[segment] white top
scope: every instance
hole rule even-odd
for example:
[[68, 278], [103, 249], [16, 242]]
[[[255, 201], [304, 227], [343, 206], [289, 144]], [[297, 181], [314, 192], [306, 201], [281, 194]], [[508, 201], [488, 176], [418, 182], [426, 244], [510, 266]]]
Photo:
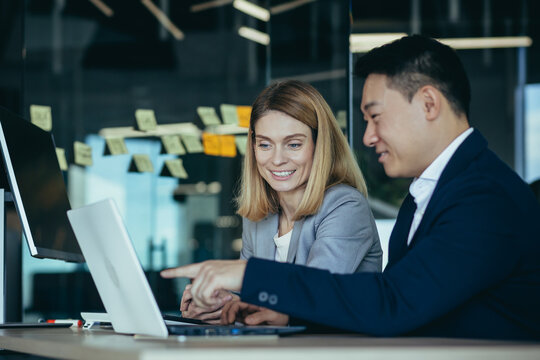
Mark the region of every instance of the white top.
[[280, 237], [278, 236], [279, 232], [274, 235], [274, 242], [276, 246], [275, 259], [275, 261], [282, 262], [286, 262], [290, 243], [292, 232], [292, 230], [287, 233], [283, 235]]
[[461, 134], [441, 152], [441, 153], [426, 169], [419, 177], [414, 179], [409, 188], [410, 195], [412, 195], [417, 206], [408, 236], [408, 240], [407, 244], [409, 245], [423, 217], [425, 211], [436, 186], [441, 174], [452, 156], [465, 139], [473, 132], [473, 128], [469, 128]]

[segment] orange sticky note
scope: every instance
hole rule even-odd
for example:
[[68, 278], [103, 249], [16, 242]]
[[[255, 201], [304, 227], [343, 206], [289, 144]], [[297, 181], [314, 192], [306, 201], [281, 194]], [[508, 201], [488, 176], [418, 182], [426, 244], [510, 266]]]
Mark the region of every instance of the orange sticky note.
[[220, 138], [220, 155], [226, 157], [235, 157], [236, 155], [236, 151], [235, 136], [233, 135], [221, 135]]
[[250, 124], [250, 118], [252, 107], [250, 106], [237, 106], [238, 122], [239, 127], [244, 127], [248, 128]]
[[203, 133], [202, 136], [204, 152], [205, 154], [210, 155], [219, 156], [221, 151], [220, 150], [220, 142], [219, 135], [208, 133]]

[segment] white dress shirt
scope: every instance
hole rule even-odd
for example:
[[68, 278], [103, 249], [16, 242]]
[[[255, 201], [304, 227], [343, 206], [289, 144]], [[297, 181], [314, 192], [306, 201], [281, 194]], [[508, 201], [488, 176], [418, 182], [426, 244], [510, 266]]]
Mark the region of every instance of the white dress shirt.
[[409, 245], [415, 232], [416, 232], [439, 179], [441, 174], [452, 156], [465, 139], [473, 132], [473, 128], [469, 128], [450, 143], [441, 153], [425, 170], [419, 177], [414, 179], [409, 188], [410, 195], [412, 195], [417, 206], [408, 236], [408, 240], [407, 244]]
[[279, 232], [275, 234], [274, 238], [274, 242], [276, 246], [275, 259], [275, 261], [282, 262], [286, 262], [290, 243], [292, 232], [292, 230], [287, 233], [283, 235], [280, 237], [278, 236]]

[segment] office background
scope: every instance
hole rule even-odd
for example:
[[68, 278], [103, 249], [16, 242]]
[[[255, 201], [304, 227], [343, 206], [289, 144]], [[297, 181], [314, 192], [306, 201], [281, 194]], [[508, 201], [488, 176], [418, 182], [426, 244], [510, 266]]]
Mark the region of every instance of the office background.
[[[215, 108], [219, 117], [221, 104], [250, 105], [262, 88], [271, 81], [294, 77], [311, 83], [323, 94], [343, 126], [368, 181], [370, 201], [383, 238], [387, 238], [402, 199], [407, 190], [410, 179], [389, 180], [371, 152], [362, 145], [363, 121], [359, 110], [362, 82], [352, 76], [351, 66], [362, 53], [353, 48], [351, 34], [420, 33], [442, 39], [529, 37], [533, 44], [505, 47], [469, 48], [457, 50], [471, 78], [472, 92], [471, 124], [482, 131], [497, 154], [529, 183], [540, 178], [540, 39], [540, 3], [533, 0], [449, 0], [439, 1], [291, 0], [249, 1], [266, 11], [248, 14], [240, 1], [169, 0], [137, 1], [113, 0], [0, 0], [0, 105], [30, 120], [30, 105], [50, 105], [56, 146], [64, 149], [69, 167], [64, 173], [73, 208], [112, 196], [120, 207], [140, 259], [162, 308], [176, 309], [184, 282], [160, 280], [156, 272], [163, 268], [213, 258], [237, 258], [241, 244], [241, 220], [235, 215], [234, 198], [243, 156], [239, 153], [234, 157], [189, 153], [180, 156], [162, 153], [161, 138], [147, 136], [125, 137], [128, 155], [104, 155], [106, 132], [134, 126], [136, 109], [153, 109], [159, 126], [191, 122], [203, 131], [205, 126], [197, 112], [199, 106]], [[99, 310], [99, 300], [84, 265], [31, 258], [22, 241], [23, 309], [27, 318], [62, 316], [77, 316], [78, 312]], [[93, 163], [90, 167], [74, 164], [73, 145], [75, 140], [91, 146]], [[183, 179], [159, 175], [166, 160], [181, 158], [188, 177]], [[129, 172], [133, 154], [147, 154], [153, 163], [153, 173]], [[16, 228], [17, 218], [11, 215], [7, 222]]]

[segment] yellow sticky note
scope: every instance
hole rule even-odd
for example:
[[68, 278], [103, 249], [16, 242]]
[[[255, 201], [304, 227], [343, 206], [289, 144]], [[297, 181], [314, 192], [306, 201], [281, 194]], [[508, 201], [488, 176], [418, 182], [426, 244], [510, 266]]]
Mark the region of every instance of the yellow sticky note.
[[83, 166], [90, 166], [93, 164], [92, 155], [92, 148], [88, 145], [82, 142], [76, 141], [74, 143], [74, 160], [75, 164]]
[[202, 144], [198, 136], [194, 135], [190, 135], [182, 134], [181, 137], [184, 144], [188, 153], [200, 153], [204, 151], [203, 145]]
[[138, 172], [148, 172], [152, 173], [154, 170], [153, 165], [148, 155], [146, 154], [134, 154], [132, 158], [132, 160]]
[[180, 138], [178, 135], [166, 135], [161, 138], [163, 146], [167, 154], [183, 155], [187, 152], [186, 151], [182, 145]]
[[238, 125], [238, 117], [237, 110], [235, 105], [224, 104], [220, 104], [220, 109], [224, 125], [225, 124]]
[[248, 137], [246, 136], [235, 136], [235, 142], [238, 150], [241, 155], [245, 155], [246, 150], [247, 146]]
[[250, 106], [237, 106], [238, 124], [240, 127], [244, 127], [249, 128], [250, 122], [250, 118], [252, 107]]
[[46, 131], [50, 131], [52, 128], [52, 115], [50, 106], [34, 105], [30, 105], [30, 113], [31, 123], [41, 128]]
[[165, 160], [165, 165], [167, 168], [169, 173], [174, 177], [178, 178], [187, 179], [188, 175], [183, 165], [183, 163], [182, 159], [171, 159], [169, 160]]
[[347, 127], [347, 113], [345, 110], [341, 110], [337, 112], [336, 119], [340, 128], [342, 129], [346, 129]]
[[157, 123], [155, 115], [154, 110], [148, 109], [137, 109], [135, 112], [135, 116], [138, 130], [145, 131], [155, 130], [157, 127]]
[[222, 123], [221, 122], [215, 110], [215, 108], [211, 107], [205, 107], [199, 106], [201, 107], [197, 107], [197, 112], [202, 121], [205, 126], [219, 125]]
[[219, 156], [221, 151], [220, 146], [220, 140], [218, 135], [214, 134], [207, 133], [203, 133], [202, 136], [204, 151], [205, 154], [210, 155]]
[[105, 138], [106, 144], [106, 149], [105, 153], [108, 154], [115, 155], [128, 154], [128, 151], [123, 138], [107, 138], [106, 140]]
[[220, 137], [219, 135], [220, 145], [220, 155], [226, 157], [235, 157], [236, 155], [236, 151], [235, 136], [233, 135], [221, 135]]
[[67, 171], [68, 169], [68, 165], [65, 154], [65, 150], [62, 148], [56, 148], [56, 153], [58, 160], [60, 169], [63, 171]]

